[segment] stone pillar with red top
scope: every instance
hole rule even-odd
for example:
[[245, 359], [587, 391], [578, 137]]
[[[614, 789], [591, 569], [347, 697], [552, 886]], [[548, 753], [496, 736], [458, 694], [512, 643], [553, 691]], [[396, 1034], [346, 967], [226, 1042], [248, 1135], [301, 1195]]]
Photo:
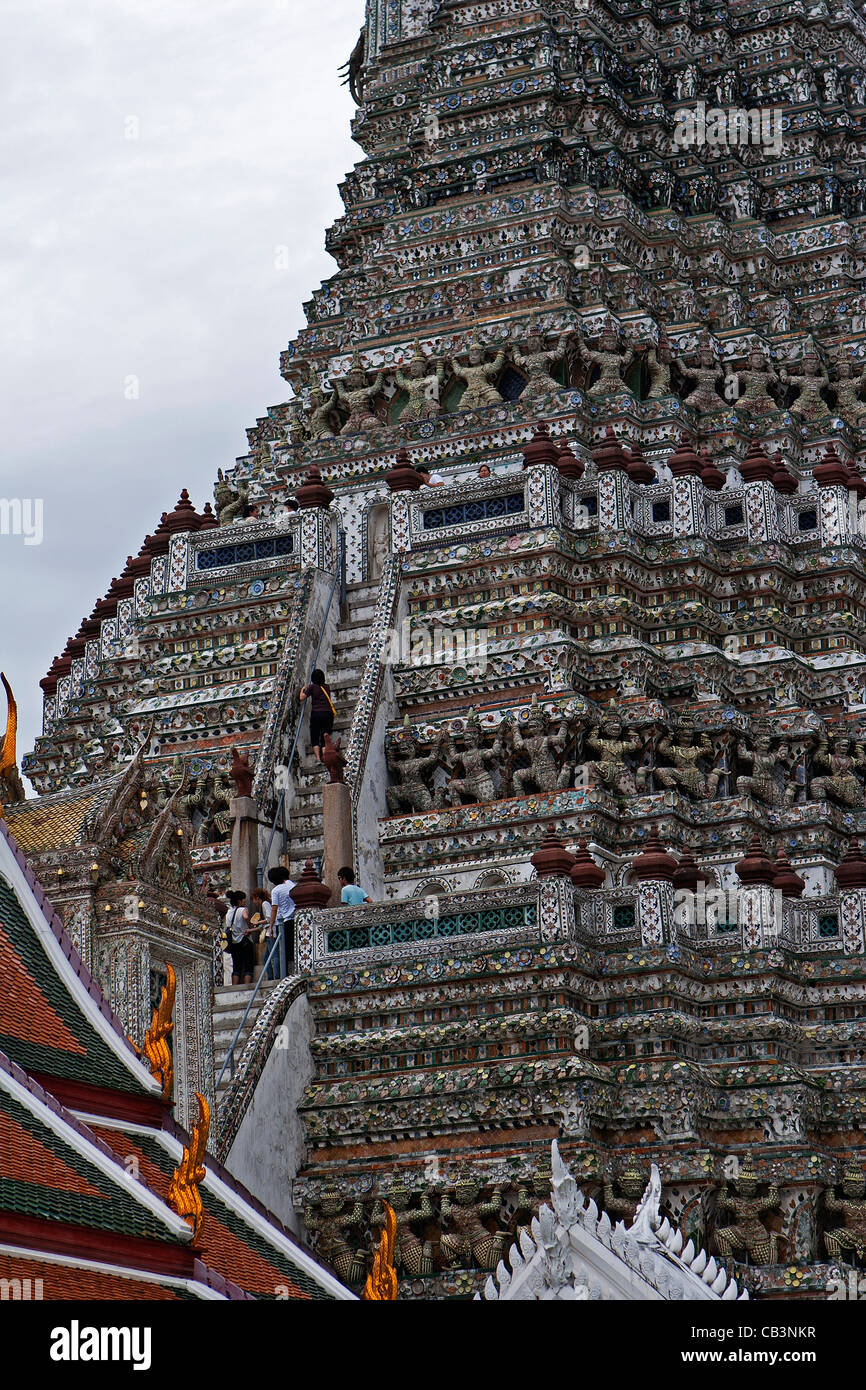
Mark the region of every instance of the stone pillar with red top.
[[741, 885], [737, 891], [737, 918], [743, 950], [757, 950], [775, 945], [781, 933], [782, 923], [782, 889], [775, 886], [776, 867], [766, 853], [759, 836], [754, 833], [745, 856], [733, 866]]
[[849, 492], [854, 486], [848, 465], [839, 456], [831, 442], [825, 450], [823, 459], [813, 467], [813, 476], [818, 489], [818, 517], [822, 547], [842, 544], [849, 539], [851, 532], [851, 503]]
[[523, 449], [524, 466], [527, 476], [526, 504], [530, 528], [544, 528], [557, 527], [561, 524], [559, 448], [551, 439], [546, 424], [539, 423], [532, 438]]
[[[312, 910], [328, 907], [332, 891], [322, 882], [313, 866], [312, 861], [307, 859], [304, 868], [290, 895], [295, 903], [297, 910], [295, 916], [297, 969], [302, 974], [311, 972], [315, 956], [325, 951], [317, 952], [315, 948], [314, 933], [317, 929], [313, 924]], [[319, 946], [324, 947], [324, 941]]]
[[307, 472], [304, 483], [296, 489], [295, 496], [299, 509], [300, 535], [300, 564], [303, 569], [310, 566], [329, 572], [333, 569], [334, 557], [333, 527], [330, 509], [335, 494], [324, 484], [319, 468], [312, 464]]
[[539, 935], [543, 942], [566, 941], [574, 935], [574, 894], [570, 879], [570, 873], [575, 861], [574, 857], [566, 848], [561, 839], [552, 832], [548, 832], [539, 848], [532, 856], [530, 861], [539, 881], [538, 918]]
[[599, 531], [623, 532], [631, 518], [630, 491], [631, 485], [627, 469], [628, 459], [612, 427], [607, 425], [603, 439], [593, 448], [592, 457], [597, 473], [598, 519]]
[[834, 872], [839, 893], [839, 927], [845, 954], [863, 954], [866, 949], [866, 861], [857, 836], [852, 836], [847, 851]]
[[322, 873], [323, 883], [332, 891], [328, 906], [339, 907], [341, 900], [341, 888], [337, 877], [341, 867], [354, 865], [351, 791], [343, 779], [346, 760], [341, 751], [341, 739], [332, 740], [331, 735], [325, 734], [322, 761], [329, 774], [329, 782], [322, 787], [322, 811], [324, 852]]
[[672, 477], [672, 495], [671, 518], [674, 537], [682, 537], [704, 535], [706, 528], [706, 518], [702, 472], [704, 465], [694, 448], [687, 433], [682, 432], [677, 447], [667, 461]]
[[654, 823], [650, 828], [648, 839], [642, 851], [632, 863], [632, 876], [637, 884], [637, 915], [642, 944], [646, 946], [660, 946], [670, 940], [673, 921], [673, 879], [678, 867], [678, 861], [665, 850], [659, 836], [658, 826]]
[[744, 513], [747, 530], [747, 538], [750, 543], [762, 543], [779, 540], [779, 502], [773, 480], [778, 468], [770, 458], [757, 438], [753, 437], [740, 467], [744, 488]]

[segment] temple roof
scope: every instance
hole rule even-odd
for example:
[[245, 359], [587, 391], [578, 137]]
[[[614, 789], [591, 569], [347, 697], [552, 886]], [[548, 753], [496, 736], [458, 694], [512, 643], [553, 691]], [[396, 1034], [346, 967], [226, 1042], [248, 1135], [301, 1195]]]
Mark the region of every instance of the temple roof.
[[43, 1297], [120, 1299], [211, 1298], [351, 1299], [355, 1296], [208, 1155], [205, 1178], [199, 1187], [205, 1218], [194, 1249], [189, 1226], [168, 1205], [169, 1187], [190, 1137], [173, 1119], [156, 1082], [144, 1067], [65, 932], [7, 825], [0, 819], [0, 1053], [0, 1277], [43, 1279]]
[[105, 805], [120, 784], [123, 773], [83, 788], [68, 789], [24, 801], [5, 808], [5, 816], [21, 849], [28, 855], [76, 845], [84, 841], [84, 827], [90, 817]]
[[138, 1057], [33, 874], [7, 826], [0, 819], [0, 967], [5, 985], [0, 995], [0, 1046], [15, 1063], [41, 1076], [100, 1086], [155, 1099], [161, 1090]]

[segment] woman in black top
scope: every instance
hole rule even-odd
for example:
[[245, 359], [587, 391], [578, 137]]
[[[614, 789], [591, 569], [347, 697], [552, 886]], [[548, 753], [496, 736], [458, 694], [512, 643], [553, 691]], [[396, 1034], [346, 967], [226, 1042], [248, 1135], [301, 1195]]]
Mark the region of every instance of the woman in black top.
[[310, 741], [316, 759], [321, 762], [325, 734], [333, 734], [335, 712], [325, 682], [325, 673], [317, 667], [312, 673], [310, 683], [301, 690], [299, 699], [303, 702], [308, 697], [311, 701], [310, 728]]

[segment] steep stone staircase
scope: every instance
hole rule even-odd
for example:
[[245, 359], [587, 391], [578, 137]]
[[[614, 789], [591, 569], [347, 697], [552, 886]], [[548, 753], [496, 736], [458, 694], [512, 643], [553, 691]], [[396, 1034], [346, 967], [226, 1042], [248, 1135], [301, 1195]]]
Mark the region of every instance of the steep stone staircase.
[[[218, 1076], [251, 997], [255, 985], [229, 985], [216, 988], [214, 1014], [213, 1013], [215, 1074]], [[277, 982], [266, 981], [259, 990], [235, 1049], [235, 1064], [236, 1068], [260, 1012]], [[217, 1105], [221, 1103], [231, 1081], [231, 1068], [228, 1068], [216, 1093]]]
[[[336, 714], [334, 737], [341, 736], [345, 747], [354, 712], [375, 610], [378, 584], [350, 584], [347, 589], [347, 618], [339, 624], [326, 674]], [[321, 806], [321, 787], [328, 776], [309, 750], [308, 724], [304, 722], [296, 765], [296, 790], [290, 810], [289, 831], [289, 870], [294, 881], [299, 878], [307, 858], [316, 863], [323, 857]]]

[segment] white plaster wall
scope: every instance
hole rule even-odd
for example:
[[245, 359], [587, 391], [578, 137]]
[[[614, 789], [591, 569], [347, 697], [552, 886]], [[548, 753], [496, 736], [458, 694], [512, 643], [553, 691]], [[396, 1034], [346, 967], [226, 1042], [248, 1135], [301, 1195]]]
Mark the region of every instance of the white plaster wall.
[[[374, 901], [383, 901], [385, 897], [385, 880], [383, 860], [379, 842], [379, 818], [388, 815], [386, 790], [389, 781], [385, 752], [385, 736], [388, 723], [398, 715], [392, 670], [389, 663], [385, 669], [379, 701], [357, 801], [355, 858], [359, 882]], [[409, 610], [402, 584], [396, 615], [396, 626], [399, 627]]]
[[311, 1011], [306, 995], [302, 995], [291, 1005], [264, 1068], [225, 1164], [229, 1171], [294, 1232], [301, 1235], [300, 1215], [293, 1210], [291, 1199], [291, 1184], [303, 1164], [305, 1154], [303, 1125], [297, 1112], [303, 1092], [313, 1079], [314, 1069], [310, 1048], [314, 1029]]

